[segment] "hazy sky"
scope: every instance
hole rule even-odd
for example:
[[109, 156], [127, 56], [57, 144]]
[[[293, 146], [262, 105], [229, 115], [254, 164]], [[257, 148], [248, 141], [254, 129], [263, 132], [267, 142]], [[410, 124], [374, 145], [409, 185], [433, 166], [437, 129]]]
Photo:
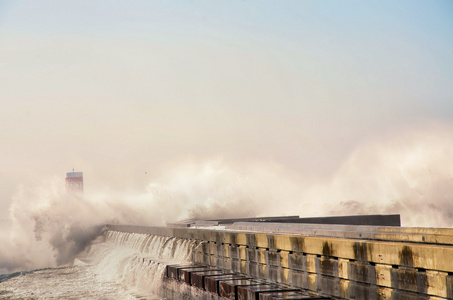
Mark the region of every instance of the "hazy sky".
[[254, 161], [274, 163], [298, 173], [319, 177], [328, 176], [337, 169], [356, 146], [364, 142], [399, 130], [434, 122], [451, 125], [453, 121], [453, 1], [262, 1], [58, 1], [0, 1], [0, 218], [6, 217], [14, 194], [21, 185], [35, 185], [46, 178], [63, 175], [74, 168], [85, 173], [86, 190], [98, 187], [141, 190], [168, 164], [189, 160], [199, 161], [220, 156], [235, 162]]

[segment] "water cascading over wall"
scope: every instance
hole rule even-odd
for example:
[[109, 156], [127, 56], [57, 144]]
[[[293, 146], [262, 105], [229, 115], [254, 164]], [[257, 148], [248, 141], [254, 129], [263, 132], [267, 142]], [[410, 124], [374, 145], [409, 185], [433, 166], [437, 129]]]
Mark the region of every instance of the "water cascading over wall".
[[[166, 270], [166, 266], [170, 264], [184, 264], [189, 263], [193, 252], [199, 243], [195, 240], [183, 239], [173, 237], [153, 235], [141, 233], [135, 233], [106, 230], [104, 233], [104, 243], [97, 245], [91, 256], [100, 257], [95, 267], [99, 271], [97, 273], [107, 277], [106, 280], [113, 280], [124, 284], [137, 290], [137, 294], [148, 295], [151, 293], [156, 296], [164, 296], [164, 292], [168, 289], [164, 285], [163, 278]], [[115, 251], [112, 251], [112, 246], [114, 246]], [[173, 286], [172, 289], [178, 288]]]
[[140, 232], [200, 241], [200, 246], [194, 249], [193, 262], [246, 274], [252, 277], [305, 289], [325, 295], [342, 299], [453, 299], [453, 229], [435, 228], [417, 228], [308, 224], [296, 225], [266, 224], [260, 229], [260, 224], [243, 224], [237, 223], [226, 230], [218, 230], [195, 228], [144, 227], [125, 225], [108, 225], [108, 229], [129, 232]]

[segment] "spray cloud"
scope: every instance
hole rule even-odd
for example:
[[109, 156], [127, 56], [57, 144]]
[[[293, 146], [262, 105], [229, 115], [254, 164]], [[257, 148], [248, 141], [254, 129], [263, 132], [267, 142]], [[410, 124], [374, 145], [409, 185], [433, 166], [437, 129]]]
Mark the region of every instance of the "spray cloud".
[[449, 227], [453, 224], [453, 183], [451, 166], [453, 162], [453, 129], [447, 126], [434, 126], [426, 129], [410, 129], [373, 140], [359, 146], [354, 150], [333, 175], [322, 180], [310, 178], [310, 174], [296, 173], [281, 165], [267, 162], [246, 162], [217, 158], [202, 160], [191, 160], [168, 165], [164, 172], [150, 181], [145, 191], [131, 194], [119, 191], [101, 191], [78, 195], [66, 193], [63, 180], [56, 177], [37, 187], [23, 187], [17, 191], [10, 209], [10, 222], [1, 229], [0, 264], [1, 272], [53, 266], [69, 263], [80, 253], [99, 232], [100, 228], [107, 223], [158, 225], [187, 218], [217, 218], [282, 215], [318, 216], [356, 214], [401, 213], [404, 226], [426, 226]]

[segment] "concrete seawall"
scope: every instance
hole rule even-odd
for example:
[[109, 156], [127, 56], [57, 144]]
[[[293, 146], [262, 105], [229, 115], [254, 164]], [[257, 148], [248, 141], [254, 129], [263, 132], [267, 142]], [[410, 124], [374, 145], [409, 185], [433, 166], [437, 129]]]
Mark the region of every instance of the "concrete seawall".
[[124, 232], [131, 232], [174, 237], [201, 241], [201, 245], [193, 253], [193, 262], [244, 274], [253, 278], [265, 280], [311, 291], [324, 295], [346, 299], [453, 299], [453, 229], [422, 228], [305, 224], [262, 224], [242, 222], [229, 226], [224, 230], [197, 228], [179, 228], [118, 225], [107, 225], [106, 229]]

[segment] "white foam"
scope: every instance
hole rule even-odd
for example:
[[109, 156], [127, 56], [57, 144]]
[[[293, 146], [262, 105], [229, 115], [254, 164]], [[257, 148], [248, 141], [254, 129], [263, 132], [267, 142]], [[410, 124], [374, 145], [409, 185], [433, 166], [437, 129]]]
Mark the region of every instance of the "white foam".
[[59, 268], [51, 268], [16, 274], [17, 276], [0, 283], [0, 292], [11, 299], [33, 298], [44, 299], [77, 298], [90, 299], [136, 299], [140, 298], [153, 299], [158, 299], [162, 288], [163, 278], [167, 264], [182, 263], [188, 263], [193, 249], [197, 244], [192, 241], [142, 234], [107, 231], [105, 235], [105, 242], [95, 241], [83, 257], [76, 258], [73, 265]]

